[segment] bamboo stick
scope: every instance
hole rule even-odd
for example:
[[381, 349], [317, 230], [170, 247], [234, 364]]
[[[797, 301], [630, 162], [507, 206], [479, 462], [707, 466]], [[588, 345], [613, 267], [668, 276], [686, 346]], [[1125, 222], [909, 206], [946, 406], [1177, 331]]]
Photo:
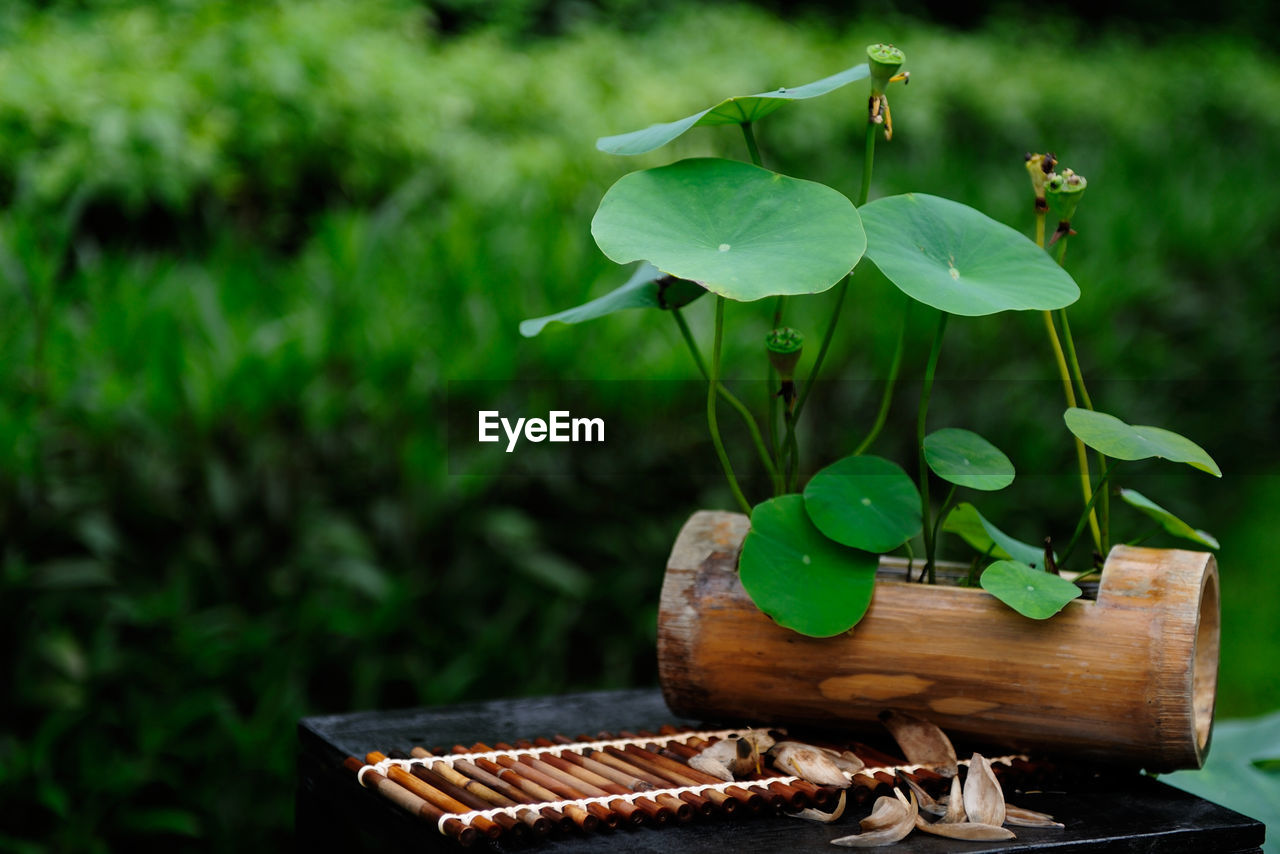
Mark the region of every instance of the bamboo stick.
[[[555, 791], [563, 791], [570, 799], [605, 797], [609, 793], [597, 787], [586, 784], [547, 763], [526, 754], [514, 757], [516, 763], [525, 766], [522, 773], [539, 783]], [[621, 813], [609, 805], [593, 803], [584, 807], [610, 828], [616, 828], [621, 820]], [[504, 757], [499, 759], [500, 764], [507, 764], [503, 760], [513, 757]]]
[[[431, 785], [422, 781], [398, 766], [392, 766], [387, 769], [386, 777], [410, 790], [415, 794], [447, 813], [465, 813], [471, 811], [471, 807]], [[490, 839], [495, 839], [502, 835], [502, 828], [492, 820], [478, 816], [468, 823]], [[387, 758], [382, 752], [373, 751], [366, 754], [366, 763], [373, 765]]]
[[[575, 752], [570, 751], [562, 754], [563, 759], [610, 780], [632, 791], [651, 791], [654, 786], [631, 775]], [[649, 819], [660, 826], [676, 818], [673, 811], [650, 798], [635, 798], [633, 803], [647, 814]]]
[[[617, 748], [607, 748], [592, 755], [598, 757], [600, 762], [614, 766], [652, 783], [656, 788], [665, 789], [680, 785], [656, 775], [626, 759], [624, 753], [622, 757], [609, 752]], [[662, 792], [652, 795], [654, 801], [670, 810], [678, 822], [684, 823], [690, 821], [694, 815], [694, 807], [684, 799], [675, 797], [668, 793]]]
[[[489, 810], [493, 805], [473, 792], [469, 791], [464, 787], [456, 785], [453, 781], [420, 763], [415, 763], [407, 768], [409, 774], [466, 805], [472, 810]], [[504, 814], [495, 814], [491, 820], [501, 828], [503, 834], [509, 834], [521, 841], [527, 836], [528, 828], [515, 816]], [[409, 755], [401, 751], [391, 751], [387, 754], [394, 759], [409, 759]]]
[[[561, 796], [510, 768], [487, 759], [477, 758], [474, 764], [478, 767], [544, 801], [559, 801]], [[577, 805], [567, 804], [562, 807], [563, 814], [570, 818], [576, 826], [588, 832], [597, 829], [600, 823], [598, 818]]]
[[[446, 812], [374, 770], [366, 770], [363, 777], [368, 781], [368, 787], [374, 789], [378, 794], [410, 812], [437, 823], [446, 816]], [[454, 818], [448, 818], [440, 826], [443, 831], [464, 846], [472, 846], [481, 836], [480, 831]], [[358, 774], [367, 764], [356, 757], [348, 757], [344, 762], [344, 767]]]
[[[559, 774], [580, 781], [581, 785], [589, 787], [588, 791], [599, 791], [604, 794], [597, 796], [618, 795], [628, 795], [633, 794], [624, 787], [559, 757], [548, 754], [542, 760]], [[645, 822], [647, 815], [645, 810], [632, 802], [620, 798], [608, 802], [607, 806], [619, 815], [623, 821], [637, 825]]]
[[[491, 807], [501, 806], [503, 807], [514, 806], [524, 802], [511, 799], [479, 781], [468, 777], [452, 767], [447, 762], [439, 761], [429, 765], [433, 771], [456, 786], [465, 790], [480, 798]], [[517, 811], [516, 816], [534, 835], [541, 837], [548, 835], [551, 831], [553, 826], [550, 820], [527, 808]], [[416, 758], [430, 758], [433, 754], [420, 747], [414, 747], [409, 753]]]
[[539, 814], [548, 820], [558, 829], [566, 833], [571, 832], [577, 823], [553, 807], [544, 805], [545, 800], [533, 796], [496, 775], [466, 760], [458, 760], [453, 763], [455, 768], [475, 780], [495, 790], [516, 802], [535, 805]]

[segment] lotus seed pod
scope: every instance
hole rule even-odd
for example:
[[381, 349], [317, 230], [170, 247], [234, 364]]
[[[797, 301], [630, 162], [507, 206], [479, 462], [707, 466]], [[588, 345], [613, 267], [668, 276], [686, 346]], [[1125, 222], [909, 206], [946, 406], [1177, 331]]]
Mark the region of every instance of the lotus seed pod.
[[1058, 210], [1059, 219], [1068, 222], [1073, 218], [1077, 207], [1087, 186], [1087, 180], [1070, 169], [1064, 169], [1063, 171], [1049, 176], [1045, 186], [1051, 202]]
[[867, 52], [873, 93], [883, 93], [889, 81], [899, 70], [905, 60], [904, 52], [890, 44], [874, 44], [867, 47]]
[[791, 380], [802, 353], [804, 337], [799, 331], [789, 327], [783, 327], [771, 331], [766, 337], [766, 347], [770, 361], [779, 375], [784, 380]]

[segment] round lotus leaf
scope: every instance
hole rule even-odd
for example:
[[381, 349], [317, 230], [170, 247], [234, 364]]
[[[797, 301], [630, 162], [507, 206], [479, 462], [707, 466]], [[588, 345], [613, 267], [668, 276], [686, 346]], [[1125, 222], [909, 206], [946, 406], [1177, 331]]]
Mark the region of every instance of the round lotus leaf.
[[744, 542], [739, 562], [740, 580], [755, 604], [780, 625], [811, 637], [828, 637], [845, 632], [861, 619], [870, 603], [878, 562], [876, 555], [843, 547], [827, 538], [813, 526], [805, 511], [803, 498], [798, 495], [785, 495], [760, 503], [752, 512], [750, 530]]
[[1069, 408], [1064, 414], [1064, 420], [1069, 430], [1085, 444], [1111, 458], [1125, 460], [1138, 460], [1156, 457], [1184, 463], [1219, 477], [1222, 471], [1205, 450], [1192, 441], [1174, 432], [1157, 427], [1128, 424], [1110, 414], [1079, 408]]
[[858, 263], [867, 245], [858, 212], [847, 197], [825, 185], [784, 176], [748, 164], [716, 158], [697, 158], [625, 175], [606, 192], [592, 223], [592, 233], [602, 252], [620, 264], [645, 259], [669, 275], [697, 282], [710, 291], [735, 300], [751, 301], [774, 295], [819, 293], [833, 286]]
[[908, 194], [879, 199], [860, 208], [868, 241], [867, 255], [892, 283], [909, 296], [934, 308], [956, 315], [977, 316], [1009, 310], [1062, 308], [1078, 299], [1080, 291], [1070, 276], [1039, 247], [1016, 231], [961, 203], [925, 194]]
[[828, 466], [814, 475], [804, 490], [805, 507], [815, 526], [828, 537], [846, 546], [871, 552], [884, 553], [898, 547], [922, 531], [921, 500], [916, 485], [900, 467], [891, 461], [875, 456], [850, 456]]
[[985, 491], [995, 491], [1005, 488], [1014, 481], [1015, 471], [1010, 459], [991, 443], [976, 433], [958, 428], [945, 428], [934, 432], [925, 438], [923, 446], [926, 461], [930, 469], [942, 479], [956, 485]]
[[1022, 615], [1039, 620], [1045, 619], [1059, 612], [1069, 602], [1081, 595], [1081, 589], [1071, 582], [1057, 575], [1032, 568], [1016, 561], [997, 561], [984, 570], [979, 581], [983, 588]]

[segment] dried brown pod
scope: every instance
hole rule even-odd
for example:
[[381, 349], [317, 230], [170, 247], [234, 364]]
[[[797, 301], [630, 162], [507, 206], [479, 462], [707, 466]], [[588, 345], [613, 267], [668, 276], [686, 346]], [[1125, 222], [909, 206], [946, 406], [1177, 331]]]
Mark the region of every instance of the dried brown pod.
[[1004, 824], [1006, 813], [1005, 802], [1003, 792], [991, 769], [989, 761], [979, 753], [974, 753], [970, 760], [963, 790], [963, 804], [969, 820], [974, 823], [998, 826]]
[[1040, 828], [1065, 828], [1063, 824], [1056, 821], [1051, 815], [1006, 803], [1006, 812], [1004, 824], [1009, 825]]
[[[904, 799], [900, 792], [895, 788], [896, 799], [885, 796], [877, 799], [872, 815], [876, 815], [879, 809], [882, 817], [892, 815], [896, 817], [893, 823], [878, 829], [839, 838], [832, 840], [832, 844], [844, 847], [877, 847], [893, 844], [905, 838], [914, 827], [919, 814], [914, 796], [904, 807]], [[886, 802], [893, 806], [882, 806], [882, 802]]]
[[966, 821], [967, 817], [960, 777], [956, 776], [952, 778], [951, 788], [946, 811], [942, 819], [943, 823], [962, 823]]
[[842, 790], [835, 808], [829, 813], [816, 809], [808, 808], [795, 813], [784, 813], [793, 817], [823, 823], [831, 823], [843, 816], [847, 801], [846, 792]]
[[769, 750], [768, 755], [773, 767], [785, 773], [793, 774], [809, 782], [819, 785], [846, 787], [850, 785], [850, 780], [831, 757], [818, 748], [800, 742], [784, 741], [776, 744]]
[[957, 758], [954, 748], [945, 733], [933, 723], [902, 711], [890, 709], [879, 714], [880, 721], [887, 727], [908, 760], [913, 763], [931, 768], [943, 776], [952, 777], [957, 773]]

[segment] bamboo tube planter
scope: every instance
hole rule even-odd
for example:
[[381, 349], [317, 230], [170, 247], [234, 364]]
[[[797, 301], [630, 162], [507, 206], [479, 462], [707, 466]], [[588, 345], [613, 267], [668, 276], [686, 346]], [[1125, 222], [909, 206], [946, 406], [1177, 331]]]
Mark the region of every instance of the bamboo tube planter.
[[1210, 553], [1117, 546], [1108, 555], [1096, 601], [1076, 600], [1047, 622], [1024, 618], [981, 589], [905, 582], [901, 562], [884, 558], [870, 608], [852, 631], [833, 638], [811, 639], [778, 626], [755, 607], [737, 578], [737, 558], [750, 521], [741, 513], [697, 512], [681, 530], [668, 563], [657, 622], [660, 681], [668, 707], [681, 716], [848, 729], [870, 726], [884, 708], [895, 707], [929, 718], [948, 733], [1008, 749], [1035, 749], [1162, 772], [1202, 766], [1211, 736], [1219, 651], [1218, 566]]

